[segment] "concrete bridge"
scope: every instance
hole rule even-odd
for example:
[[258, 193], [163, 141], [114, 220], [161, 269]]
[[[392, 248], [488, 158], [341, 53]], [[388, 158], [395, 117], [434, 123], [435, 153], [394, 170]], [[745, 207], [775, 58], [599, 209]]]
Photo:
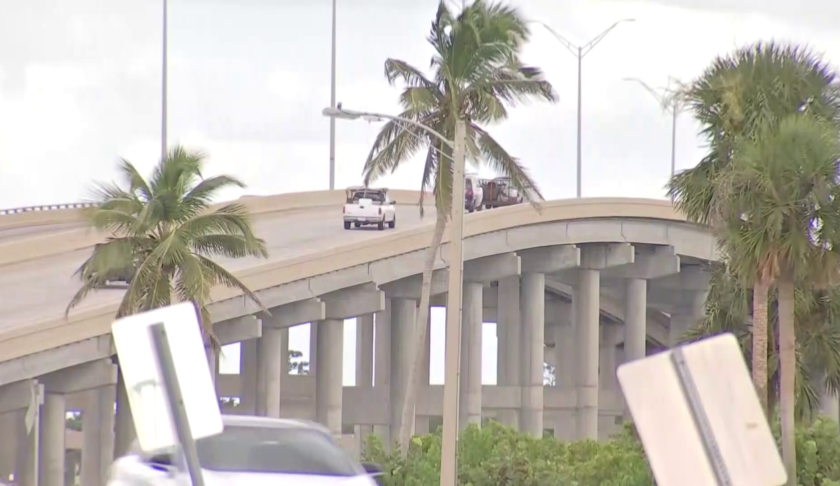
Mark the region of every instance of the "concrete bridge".
[[[705, 228], [686, 222], [666, 201], [634, 199], [581, 199], [544, 202], [540, 213], [526, 204], [472, 214], [465, 218], [463, 322], [460, 412], [462, 425], [490, 417], [538, 436], [548, 429], [561, 439], [604, 437], [617, 430], [624, 408], [615, 378], [616, 365], [669, 345], [701, 315], [708, 286], [707, 263], [718, 258], [715, 240]], [[339, 215], [343, 190], [242, 199], [255, 216], [257, 234], [268, 241], [271, 259], [222, 261], [259, 296], [271, 312], [270, 318], [229, 288], [216, 290], [210, 308], [218, 335], [224, 344], [242, 343], [240, 375], [216, 375], [218, 395], [241, 399], [229, 412], [314, 419], [338, 434], [354, 429], [356, 439], [377, 432], [388, 442], [399, 426], [401, 398], [409, 365], [411, 338], [419, 297], [423, 254], [431, 238], [433, 210], [429, 221], [419, 221], [416, 192], [393, 191], [399, 204], [396, 231], [344, 231]], [[37, 469], [41, 485], [63, 485], [68, 456], [64, 419], [67, 410], [82, 410], [82, 485], [101, 485], [113, 454], [123, 452], [132, 438], [130, 416], [121, 402], [109, 331], [122, 290], [101, 290], [64, 318], [64, 308], [78, 286], [71, 274], [104, 236], [82, 228], [77, 208], [13, 212], [0, 216], [0, 430], [0, 472], [29, 485]], [[311, 375], [288, 375], [288, 328], [311, 322]], [[425, 345], [426, 366], [416, 412], [415, 431], [426, 432], [442, 413], [442, 387], [428, 385], [429, 342]], [[497, 386], [481, 386], [481, 323], [496, 323], [498, 342]], [[357, 318], [356, 387], [342, 387], [344, 319]], [[443, 243], [432, 282], [432, 305], [445, 306], [447, 241]], [[556, 386], [543, 386], [543, 362], [556, 365]], [[208, 360], [217, 372], [218, 357], [208, 351]]]

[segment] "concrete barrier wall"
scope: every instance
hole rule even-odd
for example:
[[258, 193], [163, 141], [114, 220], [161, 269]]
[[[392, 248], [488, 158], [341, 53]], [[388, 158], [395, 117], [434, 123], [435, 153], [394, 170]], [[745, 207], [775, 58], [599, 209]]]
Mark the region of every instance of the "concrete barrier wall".
[[[46, 232], [5, 241], [0, 240], [0, 266], [69, 252], [90, 247], [103, 241], [107, 235], [86, 227], [81, 227], [51, 232]], [[315, 210], [320, 208], [341, 206], [345, 201], [345, 191], [341, 190], [292, 193], [269, 196], [244, 196], [237, 200], [216, 204], [214, 209], [236, 201], [247, 208], [251, 215], [257, 217], [264, 214], [291, 211]], [[75, 208], [44, 211], [31, 211], [0, 215], [0, 230], [71, 223], [84, 223], [84, 210]], [[391, 197], [399, 204], [417, 204], [421, 192], [396, 189], [390, 191]], [[428, 202], [433, 203], [432, 196], [428, 194]]]
[[[285, 260], [261, 264], [233, 272], [251, 289], [256, 291], [420, 250], [427, 247], [430, 241], [433, 223], [401, 231]], [[543, 204], [539, 213], [528, 205], [518, 205], [474, 214], [465, 220], [464, 236], [468, 237], [521, 227], [561, 221], [607, 218], [611, 219], [620, 218], [655, 220], [666, 222], [685, 223], [685, 217], [674, 210], [669, 201], [621, 198], [548, 201]], [[9, 360], [109, 333], [117, 307], [116, 302], [83, 309], [66, 318], [62, 316], [37, 322], [27, 323], [0, 333], [0, 355]], [[213, 300], [218, 302], [242, 295], [238, 290], [219, 287], [212, 292]], [[533, 226], [533, 231], [540, 232], [540, 226]], [[632, 237], [641, 235], [628, 235], [629, 241], [635, 241]]]
[[[0, 230], [18, 228], [70, 223], [83, 221], [83, 208], [91, 207], [91, 203], [71, 203], [6, 209], [0, 209]], [[266, 212], [343, 204], [345, 199], [345, 189], [289, 193], [267, 196], [243, 196], [236, 201], [246, 204], [253, 214], [261, 214]], [[419, 191], [399, 189], [392, 189], [389, 194], [400, 204], [409, 204], [416, 203], [419, 198]], [[220, 207], [233, 201], [229, 201], [215, 205]]]

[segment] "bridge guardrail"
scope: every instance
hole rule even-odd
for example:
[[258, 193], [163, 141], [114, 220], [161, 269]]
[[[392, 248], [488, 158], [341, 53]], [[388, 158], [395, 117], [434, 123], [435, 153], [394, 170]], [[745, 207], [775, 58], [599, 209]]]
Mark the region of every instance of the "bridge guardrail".
[[24, 213], [39, 212], [55, 211], [71, 209], [81, 209], [95, 207], [96, 203], [75, 202], [77, 203], [67, 203], [20, 207], [4, 209], [0, 209], [0, 216], [10, 216]]
[[[62, 210], [34, 210], [24, 211], [0, 217], [0, 230], [9, 229], [79, 223], [76, 227], [54, 231], [46, 231], [33, 235], [6, 241], [0, 241], [0, 266], [54, 255], [89, 247], [104, 240], [106, 235], [90, 229], [82, 225], [82, 208], [96, 206], [91, 203], [80, 203], [88, 206], [76, 207], [66, 207]], [[328, 207], [339, 206], [345, 202], [345, 190], [325, 190], [262, 196], [245, 195], [236, 200], [222, 202], [212, 205], [216, 207], [236, 202], [244, 205], [254, 218], [267, 213], [302, 210], [311, 210]], [[390, 189], [391, 197], [400, 204], [413, 204], [418, 201], [420, 192], [410, 190]], [[430, 193], [425, 200], [433, 204], [434, 198]]]

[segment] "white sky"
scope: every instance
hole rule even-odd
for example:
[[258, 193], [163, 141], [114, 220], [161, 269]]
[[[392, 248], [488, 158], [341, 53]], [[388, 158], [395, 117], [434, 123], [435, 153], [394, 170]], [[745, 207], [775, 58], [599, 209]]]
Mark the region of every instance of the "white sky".
[[[126, 157], [148, 171], [159, 153], [160, 119], [160, 0], [4, 0], [0, 24], [0, 208], [77, 201], [86, 196], [93, 180], [111, 180], [117, 158]], [[209, 173], [230, 173], [245, 180], [248, 194], [269, 194], [326, 188], [328, 179], [328, 121], [319, 114], [329, 102], [330, 0], [170, 0], [169, 139], [209, 154]], [[840, 37], [835, 24], [840, 15], [840, 1], [808, 0], [793, 3], [776, 0], [521, 0], [514, 2], [527, 17], [544, 21], [571, 39], [584, 43], [616, 20], [633, 16], [638, 22], [618, 26], [583, 62], [583, 196], [663, 197], [670, 161], [670, 120], [641, 86], [621, 79], [637, 76], [658, 87], [665, 84], [669, 75], [688, 81], [699, 74], [715, 55], [759, 39], [790, 40], [808, 44], [831, 59], [840, 59]], [[432, 53], [424, 40], [437, 5], [436, 0], [339, 0], [338, 98], [348, 108], [395, 113], [399, 89], [389, 87], [381, 72], [384, 59], [395, 56], [425, 69]], [[552, 36], [535, 26], [533, 40], [524, 53], [526, 62], [542, 67], [562, 98], [558, 105], [535, 104], [512, 110], [511, 120], [489, 130], [529, 167], [547, 198], [574, 196], [576, 61]], [[362, 164], [378, 127], [361, 122], [337, 123], [337, 188], [359, 183]], [[686, 115], [678, 120], [677, 169], [693, 166], [703, 152], [694, 122]], [[418, 159], [381, 183], [390, 187], [417, 188], [421, 166]], [[354, 375], [354, 324], [346, 325], [346, 378]], [[290, 347], [308, 354], [306, 327], [293, 330]], [[496, 354], [492, 327], [485, 332], [485, 356]], [[442, 340], [442, 317], [433, 318], [433, 340]], [[438, 359], [433, 356], [432, 378], [442, 377]]]

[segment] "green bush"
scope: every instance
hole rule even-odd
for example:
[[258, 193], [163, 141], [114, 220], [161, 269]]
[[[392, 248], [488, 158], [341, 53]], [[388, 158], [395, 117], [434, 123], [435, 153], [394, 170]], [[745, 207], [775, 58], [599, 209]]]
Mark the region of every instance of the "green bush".
[[[458, 447], [459, 460], [458, 484], [462, 486], [650, 486], [654, 484], [643, 450], [632, 425], [626, 425], [622, 431], [610, 440], [601, 442], [587, 441], [564, 443], [550, 437], [534, 438], [529, 435], [516, 432], [495, 422], [489, 422], [480, 429], [472, 425], [461, 436]], [[439, 483], [441, 439], [439, 434], [414, 437], [407, 459], [403, 460], [397, 451], [386, 452], [378, 438], [371, 435], [366, 443], [364, 460], [382, 465], [384, 475], [380, 484], [387, 486], [431, 486]], [[840, 435], [837, 431], [837, 424], [828, 420], [819, 419], [809, 426], [797, 430], [798, 477], [800, 486], [840, 486]]]

